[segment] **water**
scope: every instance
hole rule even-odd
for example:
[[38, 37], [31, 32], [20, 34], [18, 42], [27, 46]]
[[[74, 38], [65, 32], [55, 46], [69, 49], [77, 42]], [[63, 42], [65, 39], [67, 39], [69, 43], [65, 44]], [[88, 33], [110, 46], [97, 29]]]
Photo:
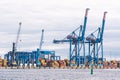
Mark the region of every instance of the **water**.
[[0, 69], [0, 80], [120, 80], [120, 69], [94, 69], [93, 75], [90, 74], [90, 69]]

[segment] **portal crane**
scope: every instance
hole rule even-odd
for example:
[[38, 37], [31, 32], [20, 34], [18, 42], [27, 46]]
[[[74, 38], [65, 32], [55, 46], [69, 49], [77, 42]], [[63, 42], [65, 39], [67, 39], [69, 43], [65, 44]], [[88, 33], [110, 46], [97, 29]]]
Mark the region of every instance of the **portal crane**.
[[[70, 67], [71, 65], [72, 60], [74, 60], [78, 66], [81, 64], [85, 63], [85, 48], [84, 39], [86, 27], [87, 22], [87, 18], [89, 9], [88, 7], [85, 12], [84, 23], [84, 25], [80, 25], [80, 27], [79, 27], [73, 31], [63, 39], [61, 40], [54, 40], [53, 43], [68, 42], [69, 42], [70, 46], [69, 50], [70, 54], [69, 56], [70, 62]], [[83, 53], [84, 57], [83, 58], [79, 57], [82, 56]]]
[[37, 50], [36, 63], [37, 66], [40, 66], [41, 65], [39, 59], [41, 52], [43, 41], [44, 33], [44, 29], [42, 29], [42, 32], [40, 42], [39, 48]]
[[[100, 29], [100, 27], [95, 31], [88, 36], [86, 38], [87, 41], [84, 43], [88, 43], [88, 52], [89, 56], [93, 57], [87, 61], [89, 61], [89, 63], [93, 60], [95, 64], [101, 63], [102, 65], [103, 63], [103, 36], [105, 24], [106, 14], [108, 12], [104, 12], [102, 23], [102, 27]], [[97, 32], [97, 35], [94, 34]]]
[[22, 25], [21, 21], [19, 24], [19, 28], [17, 33], [16, 42], [13, 42], [12, 54], [11, 65], [14, 65], [12, 66], [17, 65], [16, 60], [15, 54], [17, 50], [17, 47], [19, 39], [21, 28], [21, 23]]
[[16, 41], [15, 45], [16, 43], [15, 47], [16, 49], [15, 50], [17, 51], [17, 47], [19, 39], [21, 28], [22, 23], [20, 21], [19, 26], [19, 27], [16, 39]]

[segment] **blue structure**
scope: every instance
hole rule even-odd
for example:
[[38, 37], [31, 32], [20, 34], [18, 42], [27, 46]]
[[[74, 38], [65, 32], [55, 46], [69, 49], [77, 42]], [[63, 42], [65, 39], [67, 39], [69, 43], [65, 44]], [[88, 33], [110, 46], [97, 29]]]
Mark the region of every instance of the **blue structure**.
[[100, 60], [102, 65], [103, 63], [103, 35], [105, 23], [106, 13], [108, 12], [104, 12], [102, 23], [102, 27], [100, 29], [100, 26], [97, 30], [92, 33], [87, 37], [86, 38], [87, 41], [84, 43], [88, 43], [88, 53], [91, 58], [88, 58], [88, 59], [89, 65], [92, 60], [94, 61], [94, 64], [98, 64], [98, 63]]
[[[45, 59], [46, 60], [58, 60], [61, 58], [59, 56], [55, 56], [55, 51], [40, 51], [40, 56], [38, 52], [39, 50], [35, 51], [29, 52], [21, 52], [23, 51], [19, 52], [16, 52], [15, 55], [15, 60], [17, 64], [17, 66], [19, 66], [21, 62], [23, 65], [28, 64], [29, 66], [30, 63], [34, 65], [35, 64], [38, 66], [42, 65], [41, 64], [39, 60], [41, 58]], [[12, 51], [11, 51], [4, 55], [4, 58], [7, 59], [8, 63], [8, 66], [11, 66], [12, 62], [11, 64], [12, 60], [11, 62], [12, 58]]]
[[39, 67], [40, 65], [39, 58], [40, 56], [42, 47], [44, 34], [44, 29], [42, 29], [41, 39], [40, 42], [39, 49], [37, 49], [37, 50], [36, 54], [37, 52], [36, 63]]
[[79, 27], [72, 32], [71, 34], [67, 35], [67, 37], [66, 37], [62, 40], [55, 40], [52, 42], [56, 43], [65, 42], [69, 42], [70, 44], [70, 51], [69, 49], [70, 55], [69, 57], [70, 61], [70, 65], [73, 59], [78, 65], [78, 66], [82, 64], [84, 64], [86, 59], [85, 58], [85, 46], [84, 39], [85, 41], [84, 37], [86, 28], [87, 21], [87, 17], [89, 8], [87, 8], [85, 14], [84, 21], [84, 25], [80, 25], [80, 27]]
[[46, 60], [60, 60], [60, 56], [55, 56], [55, 51], [45, 51], [41, 50], [43, 42], [44, 30], [45, 29], [42, 29], [42, 33], [41, 38], [39, 49], [38, 49], [35, 51], [30, 52], [20, 51], [16, 51], [17, 47], [18, 40], [20, 32], [21, 24], [20, 22], [20, 26], [18, 32], [16, 43], [13, 43], [13, 46], [12, 51], [11, 51], [4, 55], [4, 58], [7, 59], [8, 63], [8, 66], [13, 66], [13, 62], [15, 62], [18, 67], [22, 62], [23, 65], [28, 64], [29, 65], [30, 64], [34, 64], [32, 65], [36, 64], [38, 66], [42, 65], [41, 64], [39, 60], [41, 58], [45, 59]]

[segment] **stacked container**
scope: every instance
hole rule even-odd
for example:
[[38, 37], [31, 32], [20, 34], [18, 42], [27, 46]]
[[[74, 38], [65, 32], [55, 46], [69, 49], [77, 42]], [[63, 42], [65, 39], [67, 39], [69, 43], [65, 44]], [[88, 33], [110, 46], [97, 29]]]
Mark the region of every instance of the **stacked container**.
[[2, 66], [2, 59], [0, 55], [0, 69]]

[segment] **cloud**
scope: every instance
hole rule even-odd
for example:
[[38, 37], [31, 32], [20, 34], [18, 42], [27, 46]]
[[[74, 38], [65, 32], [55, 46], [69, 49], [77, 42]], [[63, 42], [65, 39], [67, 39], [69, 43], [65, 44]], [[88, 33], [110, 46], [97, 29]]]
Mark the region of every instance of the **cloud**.
[[63, 0], [65, 1], [57, 0], [9, 0], [1, 0], [0, 3], [1, 7], [0, 8], [0, 16], [1, 14], [0, 23], [0, 34], [1, 40], [0, 38], [0, 43], [1, 51], [4, 47], [4, 52], [1, 53], [3, 54], [8, 51], [11, 50], [12, 46], [12, 42], [16, 40], [17, 31], [19, 26], [17, 23], [22, 22], [21, 34], [20, 36], [21, 42], [19, 42], [19, 46], [18, 46], [20, 50], [32, 50], [36, 49], [39, 45], [41, 34], [41, 30], [45, 28], [45, 34], [44, 39], [45, 43], [43, 48], [48, 49], [55, 49], [59, 54], [59, 52], [63, 53], [67, 53], [70, 51], [64, 52], [61, 51], [66, 51], [63, 48], [67, 50], [69, 48], [65, 47], [69, 44], [64, 45], [60, 45], [59, 47], [53, 44], [52, 45], [52, 40], [55, 39], [62, 39], [72, 31], [76, 28], [80, 26], [80, 24], [84, 24], [83, 19], [84, 21], [84, 13], [86, 8], [89, 7], [90, 9], [88, 16], [88, 21], [86, 31], [86, 35], [87, 35], [95, 30], [102, 25], [102, 21], [103, 13], [104, 11], [108, 11], [108, 12], [106, 20], [106, 24], [104, 34], [104, 45], [107, 50], [111, 45], [112, 48], [116, 50], [115, 48], [120, 48], [119, 43], [120, 38], [119, 37], [119, 29], [120, 22], [119, 24], [120, 18], [119, 13], [120, 13], [119, 9], [120, 7], [119, 3], [120, 1], [116, 0], [110, 0], [103, 1], [105, 0], [99, 1], [93, 0], [87, 1], [89, 0]]

